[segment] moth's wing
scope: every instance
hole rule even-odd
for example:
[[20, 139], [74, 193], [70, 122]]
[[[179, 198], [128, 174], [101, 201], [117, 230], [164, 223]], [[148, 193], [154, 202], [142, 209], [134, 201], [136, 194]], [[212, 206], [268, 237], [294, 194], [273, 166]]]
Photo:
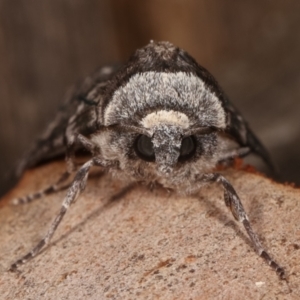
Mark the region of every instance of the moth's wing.
[[201, 78], [209, 89], [216, 94], [216, 95], [221, 102], [226, 114], [227, 118], [227, 127], [225, 131], [230, 135], [242, 146], [246, 146], [250, 148], [252, 152], [260, 156], [271, 169], [272, 171], [276, 172], [268, 152], [259, 140], [254, 134], [250, 128], [247, 123], [238, 111], [231, 103], [228, 99], [215, 79], [206, 69], [201, 66], [186, 52], [178, 48], [178, 57], [180, 61], [180, 66], [188, 72], [192, 72]]
[[30, 150], [20, 161], [14, 171], [13, 177], [16, 181], [21, 175], [27, 169], [54, 158], [64, 155], [66, 150], [66, 132], [67, 128], [71, 128], [79, 133], [87, 134], [91, 131], [89, 118], [97, 103], [87, 99], [86, 97], [91, 90], [103, 82], [103, 86], [108, 81], [119, 68], [119, 65], [107, 65], [100, 68], [80, 82], [74, 86], [68, 91], [65, 99], [58, 111], [55, 118], [46, 129], [42, 135], [38, 138]]
[[252, 152], [261, 157], [271, 170], [275, 173], [277, 172], [273, 164], [269, 154], [265, 147], [263, 145], [250, 128], [249, 126], [242, 116], [234, 106], [226, 99], [224, 106], [227, 111], [228, 117], [228, 126], [226, 130], [227, 133], [235, 138], [236, 142], [237, 140], [241, 146], [246, 146], [250, 148]]

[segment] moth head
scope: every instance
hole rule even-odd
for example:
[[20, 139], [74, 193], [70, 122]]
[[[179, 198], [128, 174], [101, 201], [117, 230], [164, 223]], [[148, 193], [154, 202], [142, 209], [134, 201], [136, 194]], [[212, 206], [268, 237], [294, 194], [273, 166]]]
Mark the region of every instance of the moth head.
[[196, 140], [194, 136], [184, 136], [184, 133], [181, 127], [175, 125], [165, 124], [161, 124], [153, 129], [151, 136], [142, 134], [137, 137], [135, 141], [134, 148], [137, 155], [143, 160], [151, 162], [155, 162], [158, 173], [165, 176], [170, 176], [179, 162], [183, 162], [192, 158], [196, 151]]
[[180, 112], [172, 111], [165, 111], [161, 110], [147, 115], [141, 122], [144, 127], [144, 132], [137, 136], [134, 142], [134, 149], [137, 156], [143, 161], [155, 163], [156, 171], [163, 176], [170, 176], [176, 168], [177, 169], [185, 163], [192, 160], [197, 157], [203, 152], [203, 148], [199, 140], [199, 134], [204, 135], [212, 131], [210, 128], [197, 128], [191, 129], [186, 115]]

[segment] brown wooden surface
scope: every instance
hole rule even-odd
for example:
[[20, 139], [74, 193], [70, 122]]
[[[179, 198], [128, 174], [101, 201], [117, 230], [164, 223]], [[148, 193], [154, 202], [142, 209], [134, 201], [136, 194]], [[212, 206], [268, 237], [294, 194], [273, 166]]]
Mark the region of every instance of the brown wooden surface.
[[148, 43], [149, 39], [168, 40], [190, 52], [196, 59], [213, 73], [231, 99], [242, 112], [273, 155], [275, 162], [280, 166], [285, 180], [300, 182], [300, 128], [299, 124], [300, 104], [300, 20], [299, 16], [300, 4], [299, 0], [279, 1], [249, 1], [159, 0], [132, 1], [118, 0], [63, 1], [59, 0], [32, 1], [22, 0], [0, 0], [0, 154], [2, 171], [0, 177], [0, 189], [5, 189], [3, 179], [5, 172], [26, 149], [52, 118], [67, 87], [103, 63], [125, 60], [134, 49]]
[[17, 187], [0, 202], [0, 300], [50, 299], [160, 299], [164, 300], [183, 299], [202, 300], [211, 299], [233, 300], [248, 299], [300, 299], [300, 227], [299, 223], [300, 207], [300, 191], [289, 186], [277, 184], [262, 176], [230, 169], [224, 174], [233, 185], [240, 196], [254, 228], [273, 258], [285, 268], [289, 283], [280, 280], [276, 274], [255, 252], [243, 227], [236, 222], [224, 203], [222, 189], [215, 184], [201, 189], [197, 195], [185, 197], [157, 188], [151, 191], [145, 186], [129, 187], [106, 175], [91, 177], [83, 194], [69, 210], [55, 234], [50, 245], [35, 258], [19, 268], [20, 274], [6, 272], [11, 263], [31, 249], [45, 233], [60, 207], [66, 191], [44, 198], [27, 205], [15, 206], [9, 205], [9, 200], [44, 187], [55, 180], [65, 169], [64, 162], [55, 162], [27, 172]]

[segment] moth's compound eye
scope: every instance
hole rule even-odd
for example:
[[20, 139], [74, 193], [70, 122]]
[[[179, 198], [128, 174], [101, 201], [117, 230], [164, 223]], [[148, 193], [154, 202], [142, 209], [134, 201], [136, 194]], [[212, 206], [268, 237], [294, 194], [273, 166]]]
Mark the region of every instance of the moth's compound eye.
[[149, 161], [154, 161], [155, 159], [155, 153], [153, 147], [152, 139], [145, 135], [139, 135], [136, 140], [135, 143], [135, 150], [138, 156], [144, 160]]
[[190, 136], [183, 138], [180, 150], [180, 155], [179, 159], [181, 160], [185, 160], [191, 158], [194, 154], [196, 150], [196, 140], [194, 136]]

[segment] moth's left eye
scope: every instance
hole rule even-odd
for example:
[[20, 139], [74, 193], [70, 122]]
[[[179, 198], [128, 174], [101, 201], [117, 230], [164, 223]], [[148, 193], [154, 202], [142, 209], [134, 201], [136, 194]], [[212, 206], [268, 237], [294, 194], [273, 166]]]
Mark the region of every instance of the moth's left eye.
[[151, 138], [145, 135], [139, 135], [136, 140], [134, 145], [135, 151], [140, 158], [147, 161], [154, 161], [155, 159], [155, 153], [153, 148], [153, 144]]
[[191, 158], [194, 154], [196, 150], [196, 140], [194, 136], [190, 136], [183, 138], [180, 151], [180, 155], [179, 159], [181, 160], [185, 160]]

